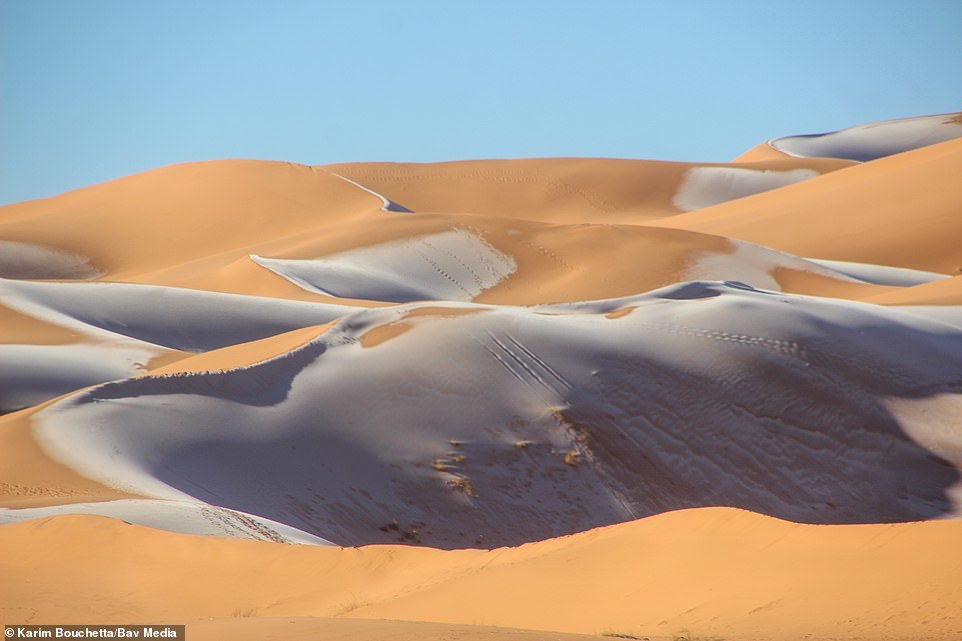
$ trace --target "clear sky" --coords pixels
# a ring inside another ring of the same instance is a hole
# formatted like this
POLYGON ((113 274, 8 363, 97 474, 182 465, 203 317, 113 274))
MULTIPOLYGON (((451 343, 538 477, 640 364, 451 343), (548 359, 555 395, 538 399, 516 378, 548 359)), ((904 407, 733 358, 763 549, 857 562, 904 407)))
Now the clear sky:
POLYGON ((425 161, 490 157, 598 156, 725 161, 770 136, 823 131, 879 119, 962 110, 962 0, 767 0, 561 1, 509 0, 369 1, 353 0, 0 0, 0 204, 36 198, 171 163, 233 157, 286 160, 311 164, 361 160, 425 161))

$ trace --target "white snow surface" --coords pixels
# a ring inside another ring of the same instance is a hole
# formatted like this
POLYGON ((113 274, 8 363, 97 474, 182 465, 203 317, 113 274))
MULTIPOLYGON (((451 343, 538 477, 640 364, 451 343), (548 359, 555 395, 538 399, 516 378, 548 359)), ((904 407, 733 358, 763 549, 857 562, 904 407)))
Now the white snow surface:
POLYGON ((379 193, 370 189, 355 181, 334 172, 329 172, 335 177, 351 184, 369 194, 377 198, 382 202, 381 211, 399 213, 413 213, 411 210, 391 200, 379 193))
POLYGON ((351 250, 315 259, 279 259, 250 255, 253 261, 308 291, 346 298, 399 302, 426 300, 467 301, 502 281, 517 269, 514 259, 491 246, 481 235, 465 228, 458 227, 445 232, 383 243, 351 250))
POLYGON ((921 306, 899 306, 898 309, 905 312, 916 314, 961 328, 962 328, 962 306, 954 305, 923 305, 921 306))
POLYGON ((187 534, 313 545, 332 545, 328 541, 277 522, 236 511, 196 502, 134 499, 119 500, 19 509, 0 508, 0 525, 59 515, 72 514, 98 515, 122 520, 130 523, 167 531, 187 534))
POLYGON ((723 280, 740 282, 758 289, 782 291, 774 275, 775 270, 781 268, 807 272, 842 281, 902 287, 908 287, 950 277, 943 274, 911 269, 863 263, 806 258, 747 242, 733 239, 725 239, 730 249, 726 252, 702 252, 692 255, 684 270, 684 278, 690 280, 723 280))
POLYGON ((765 170, 737 167, 707 166, 705 167, 693 167, 687 171, 673 199, 673 206, 682 211, 692 211, 785 186, 819 176, 819 172, 813 169, 765 170))
MULTIPOLYGON (((962 329, 894 308, 756 290, 744 284, 695 281, 621 299, 528 308, 456 305, 469 314, 404 318, 406 332, 367 348, 359 340, 367 331, 399 321, 418 304, 367 310, 348 316, 318 339, 281 357, 229 372, 139 378, 107 383, 56 402, 35 415, 34 434, 50 456, 106 484, 160 498, 193 499, 268 518, 343 545, 393 542, 403 533, 409 540, 444 547, 512 545, 691 506, 730 505, 801 522, 844 523, 916 520, 957 514, 959 471, 949 463, 957 453, 936 454, 911 438, 897 400, 912 401, 914 409, 962 395, 962 329)), ((958 428, 956 416, 949 413, 926 424, 929 441, 958 428)))
POLYGON ((94 338, 108 340, 126 337, 159 346, 192 352, 200 352, 267 337, 302 327, 326 323, 346 314, 358 311, 357 307, 266 298, 150 285, 119 283, 67 283, 23 281, 0 279, 0 303, 27 315, 72 329, 94 338))
POLYGON ((0 414, 31 406, 87 386, 140 374, 150 360, 161 351, 149 345, 130 342, 113 344, 24 345, 18 344, 0 344, 0 414))
POLYGON ((958 122, 958 114, 945 114, 874 122, 827 133, 781 137, 768 142, 771 147, 795 157, 831 157, 863 162, 962 137, 962 122, 958 122))
POLYGON ((729 252, 701 252, 693 255, 684 269, 684 277, 689 280, 719 280, 740 282, 755 288, 773 291, 782 291, 774 276, 774 271, 779 268, 783 268, 809 272, 840 280, 849 281, 857 280, 849 276, 803 258, 744 241, 732 239, 725 239, 730 248, 729 252))
POLYGON ((920 270, 865 263, 809 258, 805 260, 857 280, 867 283, 889 286, 908 287, 944 279, 950 277, 948 275, 920 270))
POLYGON ((103 273, 90 264, 90 259, 67 251, 30 243, 0 240, 0 278, 85 280, 99 277, 103 273))

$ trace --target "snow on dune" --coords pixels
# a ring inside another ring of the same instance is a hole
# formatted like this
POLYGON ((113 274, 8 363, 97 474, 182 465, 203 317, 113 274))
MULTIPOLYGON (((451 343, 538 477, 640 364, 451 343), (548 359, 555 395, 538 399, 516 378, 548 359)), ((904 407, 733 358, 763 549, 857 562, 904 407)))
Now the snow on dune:
POLYGON ((369 194, 379 199, 382 203, 381 210, 385 212, 408 213, 413 213, 412 210, 392 201, 381 194, 366 187, 357 182, 339 174, 332 172, 328 172, 332 175, 339 179, 349 183, 369 194))
MULTIPOLYGON (((962 331, 953 326, 892 308, 759 291, 738 283, 691 282, 624 299, 533 308, 425 305, 366 310, 345 318, 322 336, 284 356, 230 372, 140 378, 108 383, 60 401, 35 415, 35 434, 48 454, 101 482, 164 499, 184 496, 271 519, 348 546, 399 540, 448 547, 516 544, 685 507, 728 504, 792 520, 821 523, 880 522, 933 518, 958 510, 950 496, 959 483, 960 471, 908 437, 891 399, 908 399, 918 404, 962 393, 962 331)), ((929 431, 958 429, 955 419, 930 424, 929 431)))
POLYGON ((188 534, 314 545, 331 545, 328 541, 279 523, 244 513, 196 502, 131 499, 19 509, 0 508, 0 525, 64 514, 85 514, 105 516, 157 529, 188 534))
POLYGON ((170 287, 121 283, 44 283, 0 279, 0 302, 24 314, 55 324, 61 325, 100 339, 112 339, 122 336, 159 346, 193 352, 200 352, 258 339, 303 327, 325 323, 358 309, 354 307, 182 289, 170 287))
POLYGON ((782 291, 776 278, 776 270, 780 268, 806 272, 835 279, 849 281, 858 280, 797 256, 751 243, 730 239, 725 239, 731 251, 726 252, 700 252, 693 255, 684 270, 684 277, 689 280, 720 280, 741 282, 754 288, 775 291, 782 291))
POLYGON ((490 245, 479 234, 464 228, 455 228, 444 232, 368 246, 316 259, 277 259, 251 255, 251 260, 307 290, 339 297, 396 302, 408 302, 422 300, 443 300, 462 301, 469 300, 498 283, 516 270, 515 261, 490 245))
POLYGON ((759 289, 782 291, 776 278, 778 269, 793 270, 842 281, 900 287, 908 287, 947 278, 944 274, 911 269, 864 263, 804 258, 748 242, 732 239, 725 239, 729 247, 729 252, 707 251, 693 254, 684 269, 684 277, 689 280, 717 280, 738 281, 759 289))
POLYGON ((962 137, 962 114, 943 114, 875 122, 827 133, 791 136, 773 139, 768 144, 775 149, 795 157, 831 157, 863 162, 962 137))
POLYGON ((145 344, 138 345, 130 343, 95 345, 83 344, 43 345, 0 344, 0 414, 28 407, 81 388, 111 380, 132 376, 142 373, 147 363, 161 351, 145 344))
POLYGON ((822 266, 833 271, 867 283, 889 286, 908 287, 944 279, 950 277, 948 275, 927 271, 855 262, 806 258, 805 260, 822 266))
POLYGON ((913 305, 909 306, 898 306, 900 311, 916 314, 961 328, 962 328, 962 306, 956 305, 913 305))
POLYGON ((0 240, 0 278, 85 280, 97 278, 103 273, 91 265, 89 258, 65 251, 29 243, 0 240))
POLYGON ((687 171, 672 201, 674 206, 681 211, 692 211, 785 186, 819 176, 819 172, 813 169, 765 170, 740 167, 706 166, 704 167, 693 167, 687 171))

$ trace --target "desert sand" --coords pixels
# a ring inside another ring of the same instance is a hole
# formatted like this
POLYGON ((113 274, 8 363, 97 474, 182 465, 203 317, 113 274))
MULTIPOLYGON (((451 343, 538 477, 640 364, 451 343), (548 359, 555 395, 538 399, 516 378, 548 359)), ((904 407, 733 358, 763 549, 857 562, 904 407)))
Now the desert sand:
POLYGON ((398 620, 636 636, 756 639, 843 638, 910 639, 922 632, 929 638, 952 639, 962 633, 959 535, 960 521, 827 527, 794 524, 728 508, 674 511, 651 518, 510 549, 445 551, 398 545, 355 548, 296 546, 172 534, 99 517, 61 516, 0 527, 4 547, 23 551, 5 564, 13 576, 31 575, 30 583, 6 586, 0 596, 25 619, 66 622, 138 621, 302 617, 398 620), (67 536, 84 556, 61 544, 67 536))
POLYGON ((310 166, 245 159, 173 165, 40 200, 0 207, 0 623, 185 623, 190 639, 573 639, 615 635, 654 639, 953 639, 962 636, 962 559, 957 547, 962 509, 962 258, 961 115, 948 114, 857 125, 837 132, 783 136, 757 145, 731 163, 571 158, 310 166))

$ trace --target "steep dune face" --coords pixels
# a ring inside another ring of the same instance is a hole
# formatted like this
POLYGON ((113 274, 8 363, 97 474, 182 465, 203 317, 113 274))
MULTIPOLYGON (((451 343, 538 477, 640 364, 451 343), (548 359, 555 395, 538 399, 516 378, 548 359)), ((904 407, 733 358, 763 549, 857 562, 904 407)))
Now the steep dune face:
MULTIPOLYGON (((59 517, 0 527, 0 548, 5 570, 0 595, 11 623, 28 619, 98 623, 243 617, 327 617, 464 623, 662 638, 728 638, 775 641, 800 639, 954 639, 962 630, 960 613, 962 557, 957 544, 962 524, 958 521, 835 527, 797 525, 731 509, 718 508, 682 511, 514 549, 450 552, 407 546, 378 546, 356 549, 281 545, 170 534, 92 516, 59 517)), ((250 638, 250 627, 266 638, 295 638, 302 626, 324 630, 325 622, 315 619, 299 621, 259 619, 248 626, 235 619, 233 638, 250 638)), ((508 632, 489 630, 484 638, 513 639, 508 632)), ((386 621, 375 638, 396 638, 386 621)), ((422 638, 419 631, 409 630, 397 639, 422 638)), ((544 632, 531 639, 563 638, 544 632)), ((201 635, 217 623, 198 626, 201 635)), ((349 628, 346 620, 333 630, 349 628)))
POLYGON ((896 310, 758 291, 745 286, 694 282, 636 297, 605 302, 535 308, 418 305, 362 312, 348 317, 307 345, 251 367, 222 372, 138 378, 104 385, 58 403, 35 415, 35 429, 46 452, 82 473, 125 491, 171 499, 191 497, 275 520, 342 544, 386 542, 403 536, 440 547, 495 546, 554 536, 679 508, 706 505, 734 505, 798 521, 833 523, 894 521, 933 517, 954 512, 958 470, 949 462, 915 443, 882 401, 891 398, 923 399, 962 391, 962 329, 896 310))

